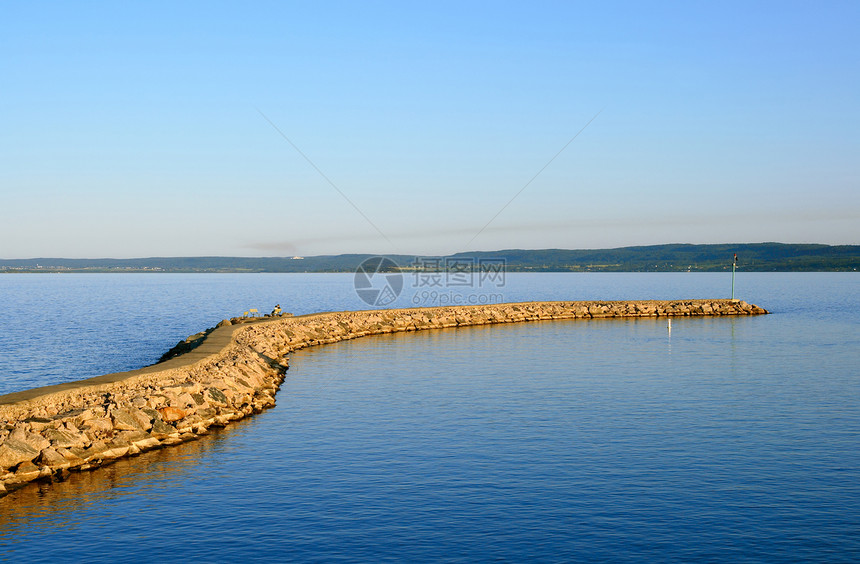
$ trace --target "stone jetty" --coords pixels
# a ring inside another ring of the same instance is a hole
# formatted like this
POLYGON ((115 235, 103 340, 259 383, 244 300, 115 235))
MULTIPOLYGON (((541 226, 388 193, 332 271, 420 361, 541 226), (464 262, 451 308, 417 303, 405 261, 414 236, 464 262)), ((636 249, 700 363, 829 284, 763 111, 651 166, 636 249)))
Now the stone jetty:
POLYGON ((295 317, 287 315, 255 319, 237 318, 222 321, 217 327, 190 337, 164 356, 162 362, 146 368, 0 396, 0 497, 34 480, 64 480, 70 472, 96 468, 120 458, 198 438, 214 427, 220 427, 275 405, 275 395, 287 372, 289 352, 303 348, 378 334, 491 324, 562 319, 752 315, 768 313, 764 309, 739 300, 679 300, 675 301, 637 301, 533 302, 486 305, 322 313, 295 317))

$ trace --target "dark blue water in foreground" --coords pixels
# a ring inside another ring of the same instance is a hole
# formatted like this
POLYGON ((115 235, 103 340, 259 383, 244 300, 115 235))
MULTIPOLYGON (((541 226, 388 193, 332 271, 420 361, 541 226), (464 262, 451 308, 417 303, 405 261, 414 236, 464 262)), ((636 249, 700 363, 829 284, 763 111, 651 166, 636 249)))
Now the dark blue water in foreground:
MULTIPOLYGON (((304 560, 725 561, 857 561, 860 557, 860 322, 860 278, 852 274, 745 274, 738 281, 740 297, 774 311, 773 315, 749 318, 674 319, 670 334, 663 319, 543 322, 372 337, 296 352, 276 408, 195 442, 155 452, 48 486, 34 485, 0 500, 0 558, 16 561, 187 560, 213 562, 304 560)), ((348 276, 336 275, 81 275, 0 276, 4 320, 0 332, 0 373, 5 391, 142 365, 179 339, 243 308, 279 303, 289 312, 360 308, 348 276), (44 359, 46 342, 58 352, 44 359)), ((726 276, 693 274, 508 275, 504 300, 551 299, 717 297, 724 295, 726 276)))

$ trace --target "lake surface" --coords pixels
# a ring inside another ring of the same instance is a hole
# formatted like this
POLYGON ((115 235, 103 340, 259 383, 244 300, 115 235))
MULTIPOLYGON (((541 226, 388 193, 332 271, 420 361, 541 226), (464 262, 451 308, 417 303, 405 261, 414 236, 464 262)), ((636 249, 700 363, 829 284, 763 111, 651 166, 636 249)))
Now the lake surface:
MULTIPOLYGON (((674 319, 669 333, 665 320, 645 319, 540 322, 369 337, 295 352, 275 408, 194 442, 150 453, 52 485, 33 485, 0 500, 0 559, 39 561, 193 560, 206 561, 498 560, 857 561, 860 556, 860 321, 860 279, 854 274, 739 274, 735 294, 774 312, 766 317, 674 319)), ((297 314, 325 310, 367 309, 353 292, 351 275, 0 275, 0 393, 149 365, 179 339, 253 307, 268 311, 276 303, 297 314)), ((725 274, 508 274, 503 288, 458 288, 456 296, 501 294, 505 301, 565 299, 656 299, 727 297, 730 280, 725 274)), ((408 286, 392 306, 409 307, 424 288, 408 286)))

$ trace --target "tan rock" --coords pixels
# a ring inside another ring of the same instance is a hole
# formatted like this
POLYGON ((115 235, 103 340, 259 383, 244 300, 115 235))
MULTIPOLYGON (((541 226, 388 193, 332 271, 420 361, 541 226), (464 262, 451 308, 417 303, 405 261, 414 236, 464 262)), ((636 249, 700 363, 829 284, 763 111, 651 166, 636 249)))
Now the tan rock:
POLYGON ((167 404, 168 401, 165 395, 159 394, 154 394, 149 397, 147 402, 150 409, 156 409, 163 406, 167 404))
POLYGON ((104 433, 113 430, 113 425, 111 421, 104 417, 99 417, 84 421, 81 425, 80 428, 87 431, 93 431, 97 433, 104 433))
POLYGON ((74 454, 68 449, 56 449, 58 453, 64 458, 69 465, 69 467, 77 467, 83 465, 86 461, 78 455, 74 454))
POLYGON ((32 418, 28 418, 25 422, 29 424, 30 430, 36 433, 39 433, 45 429, 50 427, 53 422, 51 419, 36 417, 32 418))
POLYGON ((113 459, 120 458, 126 455, 130 449, 130 445, 113 444, 101 454, 101 459, 113 459))
POLYGON ((87 445, 90 441, 88 438, 81 434, 72 432, 65 430, 59 430, 49 429, 44 432, 45 438, 48 439, 53 447, 61 447, 65 448, 74 447, 82 447, 87 445))
POLYGON ((40 463, 48 466, 54 469, 62 469, 69 468, 71 465, 69 461, 61 454, 53 448, 49 447, 41 451, 39 459, 40 463))
POLYGON ((128 430, 133 431, 145 431, 151 428, 150 417, 138 409, 129 408, 131 409, 116 409, 111 412, 111 416, 113 424, 113 428, 122 431, 128 430))
POLYGON ((142 452, 150 450, 157 448, 161 446, 161 441, 151 435, 150 437, 136 441, 131 445, 138 449, 142 452))
POLYGON ((36 450, 40 450, 49 446, 50 446, 50 441, 38 434, 26 431, 21 427, 16 427, 10 434, 7 441, 16 441, 26 445, 36 450))
POLYGON ((71 421, 66 421, 61 429, 63 429, 69 432, 74 433, 81 433, 81 430, 77 428, 73 422, 71 421))
POLYGON ((172 403, 171 405, 178 408, 183 409, 193 408, 197 406, 197 403, 190 393, 184 392, 179 395, 175 401, 177 403, 172 403))
POLYGON ((176 428, 170 425, 159 418, 153 422, 153 426, 151 430, 151 434, 155 437, 161 439, 168 437, 177 433, 176 428))
POLYGON ((108 446, 117 445, 126 446, 135 442, 143 440, 152 437, 149 433, 141 431, 122 431, 115 436, 108 444, 108 446))
POLYGON ((151 415, 142 410, 134 409, 130 409, 130 413, 138 422, 141 426, 144 431, 148 431, 151 427, 152 419, 153 419, 151 415))
POLYGON ((7 439, 0 447, 0 469, 5 469, 10 468, 20 463, 33 460, 38 456, 40 451, 27 444, 18 441, 7 439))
POLYGON ((225 406, 229 404, 227 396, 225 395, 224 391, 214 387, 210 387, 207 392, 207 398, 211 404, 220 405, 225 406))
POLYGON ((85 409, 71 417, 71 421, 75 426, 79 427, 86 421, 95 417, 96 415, 92 409, 85 409))
POLYGON ((41 475, 41 469, 32 462, 28 461, 22 463, 15 472, 14 481, 20 483, 26 483, 38 479, 41 475))
POLYGON ((109 448, 104 441, 94 441, 88 448, 84 449, 76 447, 68 449, 72 454, 88 462, 101 458, 103 453, 109 448))
POLYGON ((251 384, 244 379, 242 378, 237 378, 235 381, 237 385, 248 390, 250 390, 254 388, 251 384))

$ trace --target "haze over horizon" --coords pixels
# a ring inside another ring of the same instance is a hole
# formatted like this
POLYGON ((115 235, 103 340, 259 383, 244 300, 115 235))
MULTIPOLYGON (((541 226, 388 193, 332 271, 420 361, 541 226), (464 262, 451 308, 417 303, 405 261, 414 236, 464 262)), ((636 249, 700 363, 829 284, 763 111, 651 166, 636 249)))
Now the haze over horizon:
POLYGON ((254 5, 156 2, 138 6, 96 2, 83 5, 6 5, 0 71, 6 80, 0 96, 4 136, 0 136, 0 258, 318 255, 356 253, 445 255, 468 250, 609 248, 670 243, 764 242, 858 244, 860 213, 860 46, 854 29, 860 5, 848 2, 693 5, 616 2, 598 6, 548 2, 528 6, 445 2, 419 7, 389 2, 262 3, 254 5))

